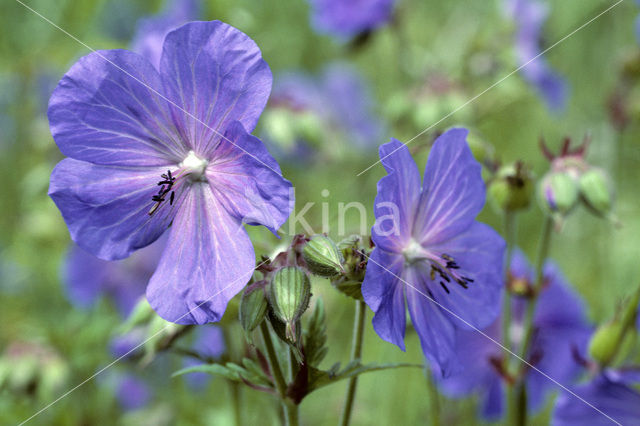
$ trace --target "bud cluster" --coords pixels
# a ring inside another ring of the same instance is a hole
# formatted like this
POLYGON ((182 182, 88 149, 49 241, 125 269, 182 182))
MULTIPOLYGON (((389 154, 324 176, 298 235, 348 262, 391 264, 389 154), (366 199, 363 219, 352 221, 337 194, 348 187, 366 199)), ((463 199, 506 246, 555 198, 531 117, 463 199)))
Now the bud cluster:
POLYGON ((613 203, 613 194, 607 174, 602 170, 587 163, 585 157, 587 142, 571 150, 570 141, 567 137, 564 142, 561 152, 557 155, 552 154, 545 144, 541 142, 542 150, 551 163, 550 169, 540 182, 538 189, 538 196, 541 206, 559 222, 579 204, 586 206, 595 215, 608 218, 613 218, 611 211, 613 203))

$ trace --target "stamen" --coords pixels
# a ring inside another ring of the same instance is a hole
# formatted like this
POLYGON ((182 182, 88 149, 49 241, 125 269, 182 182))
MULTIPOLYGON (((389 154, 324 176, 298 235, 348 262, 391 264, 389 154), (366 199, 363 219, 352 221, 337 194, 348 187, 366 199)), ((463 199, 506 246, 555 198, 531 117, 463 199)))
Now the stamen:
POLYGON ((176 181, 176 178, 172 176, 171 170, 167 170, 167 174, 161 174, 162 181, 158 182, 157 184, 160 188, 157 195, 152 196, 152 201, 157 204, 153 205, 149 212, 149 216, 153 215, 165 200, 165 196, 170 193, 170 205, 172 205, 175 197, 175 193, 172 189, 176 181))

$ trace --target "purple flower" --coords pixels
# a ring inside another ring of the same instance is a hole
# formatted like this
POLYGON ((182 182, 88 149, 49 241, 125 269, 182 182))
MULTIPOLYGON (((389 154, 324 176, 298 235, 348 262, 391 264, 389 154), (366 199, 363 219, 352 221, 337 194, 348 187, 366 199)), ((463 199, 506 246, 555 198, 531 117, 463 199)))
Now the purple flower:
POLYGON ((271 86, 271 73, 256 44, 243 33, 224 23, 215 21, 189 23, 166 35, 159 72, 143 56, 124 50, 99 51, 81 58, 65 75, 51 97, 48 112, 52 134, 62 153, 70 157, 60 162, 52 173, 49 193, 60 210, 74 240, 81 248, 105 260, 118 260, 153 242, 170 227, 167 243, 146 292, 150 305, 166 320, 183 324, 199 324, 220 320, 228 302, 250 279, 256 262, 253 248, 243 224, 264 225, 274 232, 287 218, 291 209, 289 195, 291 184, 281 176, 279 166, 259 140, 246 132, 253 130, 267 100, 271 86))
POLYGON ((640 420, 640 393, 632 387, 633 383, 637 383, 639 378, 637 374, 633 377, 613 371, 605 371, 595 377, 587 383, 570 389, 581 398, 593 405, 598 411, 586 404, 575 396, 567 392, 561 393, 556 402, 552 417, 552 425, 557 426, 577 426, 586 425, 595 426, 612 424, 612 419, 619 424, 627 425, 638 424, 640 420))
MULTIPOLYGON (((217 360, 226 352, 226 347, 224 339, 224 335, 221 328, 213 326, 198 327, 195 331, 195 340, 191 348, 195 352, 201 356, 213 360, 217 360)), ((189 386, 195 389, 202 389, 209 383, 211 376, 205 373, 189 373, 184 376, 189 386)), ((203 364, 203 362, 194 358, 184 358, 183 363, 184 368, 203 364)))
POLYGON ((143 56, 157 68, 155 69, 160 69, 162 52, 165 37, 168 33, 189 21, 195 20, 199 14, 200 6, 200 0, 167 0, 164 8, 162 12, 155 16, 142 19, 138 22, 137 28, 131 44, 131 50, 143 56))
POLYGON ((154 272, 166 241, 158 241, 142 249, 125 260, 111 262, 100 259, 94 256, 77 246, 71 248, 66 258, 64 275, 68 299, 76 306, 82 308, 89 308, 103 295, 113 300, 120 313, 124 318, 128 315, 145 291, 146 286, 154 272))
MULTIPOLYGON (((583 351, 586 347, 591 330, 586 321, 582 302, 573 292, 560 272, 553 263, 547 262, 544 269, 545 285, 538 301, 534 318, 534 338, 527 361, 546 374, 561 383, 566 383, 574 379, 579 372, 574 356, 575 351, 583 351)), ((485 336, 475 331, 464 331, 459 334, 456 343, 456 351, 464 367, 460 374, 441 380, 440 385, 444 394, 453 397, 463 397, 475 392, 481 395, 481 415, 486 419, 494 420, 502 416, 504 409, 504 383, 507 378, 502 366, 504 355, 502 348, 485 336)), ((529 408, 533 413, 540 408, 546 397, 554 388, 554 383, 539 373, 529 370, 526 380, 527 394, 529 408)), ((523 331, 523 322, 525 307, 525 299, 514 299, 510 332, 513 352, 519 353, 523 331)), ((523 282, 529 287, 532 283, 534 273, 521 251, 515 251, 511 266, 511 283, 523 282)), ((501 319, 499 318, 483 332, 496 341, 501 340, 501 319)))
MULTIPOLYGON (((282 109, 295 118, 288 122, 295 122, 296 118, 306 114, 312 117, 325 134, 322 140, 317 142, 324 147, 327 143, 327 139, 340 142, 340 146, 366 148, 380 140, 385 129, 382 119, 374 112, 374 103, 367 83, 356 69, 344 63, 335 63, 326 67, 320 76, 316 77, 300 72, 283 73, 276 81, 270 103, 270 111, 282 109), (326 137, 326 132, 331 132, 330 136, 326 137)), ((277 135, 270 135, 274 142, 284 144, 293 142, 292 150, 299 151, 314 141, 304 140, 311 132, 303 130, 294 135, 295 141, 278 140, 277 135)), ((331 147, 332 152, 341 147, 331 147)), ((308 122, 298 120, 303 124, 308 122)))
POLYGON ((542 56, 530 61, 541 53, 542 29, 548 15, 548 5, 538 0, 506 0, 507 11, 516 22, 517 27, 515 45, 519 65, 524 66, 520 71, 527 82, 536 88, 546 103, 549 109, 556 112, 562 111, 565 107, 568 93, 568 87, 564 78, 552 70, 545 58, 542 56))
POLYGON ((147 405, 151 398, 151 391, 146 383, 142 380, 130 374, 121 377, 117 386, 116 394, 118 402, 123 409, 127 411, 131 411, 140 409, 147 405))
POLYGON ((381 338, 397 345, 404 351, 405 315, 405 299, 412 323, 420 338, 424 354, 434 367, 446 375, 460 368, 455 350, 455 341, 458 330, 486 327, 498 316, 502 285, 501 270, 505 245, 503 239, 490 227, 475 220, 485 201, 485 188, 481 175, 481 166, 473 157, 466 141, 467 129, 451 129, 436 140, 429 156, 422 185, 419 172, 406 147, 394 139, 380 148, 381 162, 389 174, 378 181, 378 192, 374 208, 376 223, 372 230, 372 238, 376 246, 370 257, 362 290, 365 301, 374 310, 373 327, 381 338))
POLYGON ((394 0, 309 0, 312 11, 312 24, 317 31, 321 33, 330 34, 343 38, 349 38, 357 35, 363 32, 371 30, 383 25, 391 19, 394 4, 394 0))
POLYGON ((129 357, 133 357, 139 355, 144 349, 142 345, 148 337, 148 330, 144 327, 136 327, 124 334, 118 335, 112 338, 109 344, 109 352, 114 358, 129 357))

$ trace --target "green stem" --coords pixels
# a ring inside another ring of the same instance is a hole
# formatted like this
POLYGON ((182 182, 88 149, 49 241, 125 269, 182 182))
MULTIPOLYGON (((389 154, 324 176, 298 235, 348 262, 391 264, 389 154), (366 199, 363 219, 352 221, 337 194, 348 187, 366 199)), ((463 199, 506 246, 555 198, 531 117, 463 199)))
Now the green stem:
POLYGON ((235 425, 238 426, 242 425, 241 409, 240 392, 240 384, 234 381, 228 380, 229 385, 230 387, 231 397, 233 408, 235 425))
POLYGON ((287 386, 276 354, 270 332, 266 321, 262 321, 260 328, 263 339, 270 371, 273 377, 278 394, 280 397, 284 413, 285 423, 288 426, 298 426, 298 407, 287 396, 287 386))
MULTIPOLYGON (((364 325, 366 313, 366 306, 364 301, 356 301, 355 317, 352 340, 351 362, 352 361, 361 359, 364 330, 364 325)), ((357 377, 354 377, 349 380, 346 398, 342 413, 340 424, 343 426, 347 426, 350 422, 351 414, 357 386, 357 377)))
POLYGON ((432 426, 440 426, 440 410, 439 395, 438 391, 431 368, 426 365, 425 370, 427 378, 427 385, 429 397, 430 418, 432 426))
MULTIPOLYGON (((511 341, 509 332, 511 327, 512 315, 511 301, 512 301, 510 289, 508 287, 510 275, 510 269, 513 252, 516 244, 517 226, 515 213, 511 211, 505 211, 504 220, 506 247, 506 258, 504 268, 504 272, 505 292, 503 301, 502 316, 502 344, 505 349, 503 367, 508 374, 511 370, 510 368, 511 350, 511 341)), ((513 409, 516 405, 512 401, 514 397, 514 393, 512 384, 508 383, 506 388, 508 407, 510 411, 507 415, 509 419, 513 419, 513 409)))
MULTIPOLYGON (((538 256, 536 260, 535 271, 536 275, 533 289, 532 290, 532 297, 528 302, 523 323, 524 335, 520 352, 520 358, 526 360, 528 356, 534 329, 533 322, 536 305, 539 293, 544 283, 544 273, 543 269, 545 260, 547 258, 550 246, 553 226, 553 219, 549 216, 547 216, 544 223, 539 247, 538 256)), ((515 410, 516 416, 517 424, 526 424, 527 402, 524 383, 524 376, 518 379, 517 393, 514 402, 517 406, 515 410)))

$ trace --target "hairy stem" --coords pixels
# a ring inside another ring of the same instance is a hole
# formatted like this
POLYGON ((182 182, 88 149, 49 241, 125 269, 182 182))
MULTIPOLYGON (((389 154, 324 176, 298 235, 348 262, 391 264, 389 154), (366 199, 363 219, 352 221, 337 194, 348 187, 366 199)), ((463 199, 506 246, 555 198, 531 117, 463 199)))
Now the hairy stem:
MULTIPOLYGON (((505 289, 502 312, 502 344, 505 348, 504 353, 503 367, 507 375, 510 371, 511 347, 510 330, 512 318, 511 297, 510 289, 508 287, 510 272, 511 261, 516 242, 517 229, 516 214, 511 211, 505 211, 504 218, 504 228, 506 244, 506 256, 504 268, 504 275, 505 289)), ((513 401, 514 395, 513 385, 509 383, 506 387, 508 408, 508 418, 513 420, 514 410, 516 406, 515 401, 513 401)))
MULTIPOLYGON (((521 359, 527 360, 534 329, 533 324, 535 309, 540 290, 542 289, 544 278, 544 274, 543 270, 545 259, 547 258, 550 246, 553 226, 553 221, 551 217, 547 215, 542 230, 542 236, 539 245, 539 249, 535 267, 535 279, 532 298, 528 302, 523 323, 524 335, 520 352, 521 359)), ((527 401, 524 375, 520 375, 516 391, 515 402, 517 405, 515 409, 517 424, 526 425, 527 401)))
POLYGON ((273 377, 278 394, 280 397, 284 413, 285 423, 288 426, 298 426, 298 407, 287 396, 287 385, 285 380, 277 357, 271 336, 271 334, 266 321, 262 321, 260 328, 265 348, 270 371, 273 377))
MULTIPOLYGON (((364 301, 356 301, 354 325, 352 339, 351 361, 357 360, 361 359, 365 317, 366 313, 366 306, 364 301)), ((349 425, 350 421, 357 384, 357 377, 354 377, 349 380, 345 402, 342 413, 340 424, 343 426, 349 425)))

